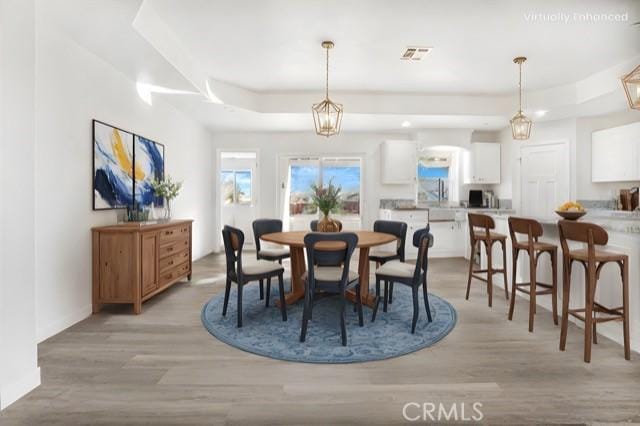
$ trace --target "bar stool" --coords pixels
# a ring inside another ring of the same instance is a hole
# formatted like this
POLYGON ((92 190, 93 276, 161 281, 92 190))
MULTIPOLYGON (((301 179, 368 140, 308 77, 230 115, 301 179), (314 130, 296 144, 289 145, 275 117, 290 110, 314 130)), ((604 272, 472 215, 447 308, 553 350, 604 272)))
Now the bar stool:
POLYGON ((563 254, 563 306, 560 347, 561 352, 565 350, 568 327, 568 318, 569 314, 585 322, 584 361, 589 363, 591 359, 591 345, 592 341, 597 344, 596 324, 601 322, 616 321, 623 321, 624 354, 626 360, 630 360, 629 313, 629 291, 628 287, 629 273, 628 255, 597 249, 596 246, 602 246, 608 244, 608 233, 601 227, 595 224, 562 220, 558 224, 563 254), (595 301, 596 286, 603 266, 609 262, 616 262, 620 268, 622 284, 622 306, 614 308, 606 307, 595 301), (569 309, 569 301, 572 267, 574 260, 579 262, 585 267, 585 308, 569 309), (568 245, 569 240, 588 244, 586 249, 571 250, 568 245), (597 317, 596 313, 604 313, 607 317, 597 317))
POLYGON ((557 245, 537 241, 543 233, 542 225, 535 220, 515 217, 509 217, 509 228, 512 245, 512 296, 508 315, 508 319, 512 321, 515 304, 515 293, 519 291, 529 295, 529 331, 533 332, 534 316, 536 312, 536 296, 550 294, 552 298, 552 308, 554 324, 558 325, 557 304, 557 245), (539 258, 543 253, 548 253, 551 259, 552 271, 552 284, 546 284, 537 281, 537 267, 539 258), (529 261, 529 283, 516 283, 517 269, 517 261, 519 253, 524 250, 528 253, 529 261), (526 240, 518 241, 518 234, 527 236, 526 240))
POLYGON ((495 222, 491 216, 480 214, 469 213, 468 218, 470 235, 471 251, 471 256, 469 266, 468 281, 466 293, 466 301, 469 297, 472 277, 487 283, 488 297, 488 306, 492 307, 493 279, 493 275, 497 273, 502 273, 504 277, 504 284, 505 296, 507 300, 509 299, 508 288, 508 283, 506 271, 506 235, 491 232, 495 227, 495 222), (484 243, 487 254, 487 269, 482 269, 474 270, 473 267, 476 250, 480 250, 480 244, 484 243), (503 265, 502 269, 494 269, 492 262, 492 247, 495 242, 499 242, 502 247, 503 261, 503 265), (486 278, 477 275, 477 273, 487 273, 486 278), (475 228, 481 228, 479 231, 475 228))

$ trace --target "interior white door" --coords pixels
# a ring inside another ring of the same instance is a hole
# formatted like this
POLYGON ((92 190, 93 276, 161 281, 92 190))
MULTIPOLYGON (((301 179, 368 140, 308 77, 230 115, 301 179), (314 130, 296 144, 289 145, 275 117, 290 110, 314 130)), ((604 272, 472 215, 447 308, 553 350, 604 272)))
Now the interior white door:
POLYGON ((570 195, 569 186, 569 163, 567 143, 554 143, 552 144, 524 146, 521 149, 521 199, 522 215, 539 218, 552 217, 557 206, 568 200, 570 195))

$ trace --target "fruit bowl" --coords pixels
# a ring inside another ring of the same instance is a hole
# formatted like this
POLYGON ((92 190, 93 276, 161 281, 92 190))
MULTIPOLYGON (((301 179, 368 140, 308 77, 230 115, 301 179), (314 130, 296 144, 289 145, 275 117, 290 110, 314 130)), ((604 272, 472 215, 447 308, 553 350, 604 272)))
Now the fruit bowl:
POLYGON ((578 211, 561 211, 557 210, 554 212, 563 218, 563 219, 570 220, 577 220, 583 216, 587 213, 586 210, 578 211))

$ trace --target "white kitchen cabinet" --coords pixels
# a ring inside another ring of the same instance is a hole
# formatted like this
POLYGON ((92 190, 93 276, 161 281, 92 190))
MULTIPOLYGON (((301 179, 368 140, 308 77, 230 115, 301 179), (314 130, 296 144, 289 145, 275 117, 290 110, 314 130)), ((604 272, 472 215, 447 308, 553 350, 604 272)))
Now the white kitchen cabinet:
POLYGON ((414 184, 416 181, 417 165, 417 145, 415 141, 395 140, 389 140, 381 143, 381 180, 383 184, 414 184))
POLYGON ((462 257, 464 254, 464 239, 463 226, 464 222, 454 221, 444 221, 442 222, 430 222, 430 231, 434 238, 434 244, 429 253, 429 256, 434 258, 443 257, 462 257))
POLYGON ((470 150, 464 152, 463 157, 464 184, 470 184, 474 183, 479 184, 496 184, 500 183, 501 177, 500 171, 501 157, 501 148, 499 143, 490 143, 476 142, 471 144, 470 150))
POLYGON ((640 122, 628 125, 596 131, 592 133, 592 182, 610 182, 633 181, 640 180, 640 122))

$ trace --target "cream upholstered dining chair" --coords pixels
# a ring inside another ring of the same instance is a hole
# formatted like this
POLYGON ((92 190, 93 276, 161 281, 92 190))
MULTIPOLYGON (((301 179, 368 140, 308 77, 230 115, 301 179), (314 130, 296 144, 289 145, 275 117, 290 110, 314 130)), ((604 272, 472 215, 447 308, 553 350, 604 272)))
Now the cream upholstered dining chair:
POLYGON ((356 304, 358 311, 359 326, 363 327, 363 316, 358 273, 350 270, 349 263, 354 250, 358 242, 358 237, 355 233, 343 232, 339 233, 310 233, 305 236, 304 240, 307 256, 308 267, 305 276, 305 296, 303 317, 301 330, 300 341, 304 342, 306 338, 308 323, 312 316, 314 297, 317 291, 341 295, 340 323, 341 331, 341 342, 343 346, 347 346, 346 319, 346 290, 355 283, 356 289, 356 304))
MULTIPOLYGON (((277 219, 258 219, 253 221, 252 226, 254 235, 257 260, 277 261, 280 264, 282 264, 282 260, 290 257, 290 253, 289 249, 285 247, 263 246, 261 239, 264 234, 282 232, 283 224, 281 220, 277 219)), ((260 299, 264 299, 264 288, 263 284, 264 280, 260 280, 260 299)), ((267 300, 269 297, 270 289, 268 286, 267 291, 267 300)))
MULTIPOLYGON (((226 225, 222 230, 226 259, 226 284, 222 316, 226 316, 231 286, 232 281, 237 284, 237 326, 242 328, 242 315, 243 287, 250 282, 255 281, 267 280, 267 289, 270 289, 271 278, 278 277, 281 316, 283 321, 287 321, 286 304, 284 298, 284 287, 283 280, 284 268, 278 263, 262 260, 251 262, 243 265, 242 253, 244 242, 244 233, 239 229, 226 225)), ((266 298, 265 306, 268 307, 269 303, 269 297, 266 298)))
POLYGON ((428 296, 427 282, 428 262, 428 249, 433 246, 433 236, 427 227, 415 232, 413 237, 414 243, 418 248, 418 255, 415 264, 406 263, 395 260, 384 264, 376 270, 376 303, 374 307, 372 318, 373 323, 376 317, 380 301, 380 282, 384 281, 384 312, 387 311, 388 298, 389 294, 388 289, 388 283, 399 283, 410 287, 412 291, 413 311, 413 315, 411 333, 415 333, 417 322, 419 315, 419 308, 418 293, 420 286, 422 286, 425 309, 427 314, 428 321, 431 322, 432 320, 428 296))

